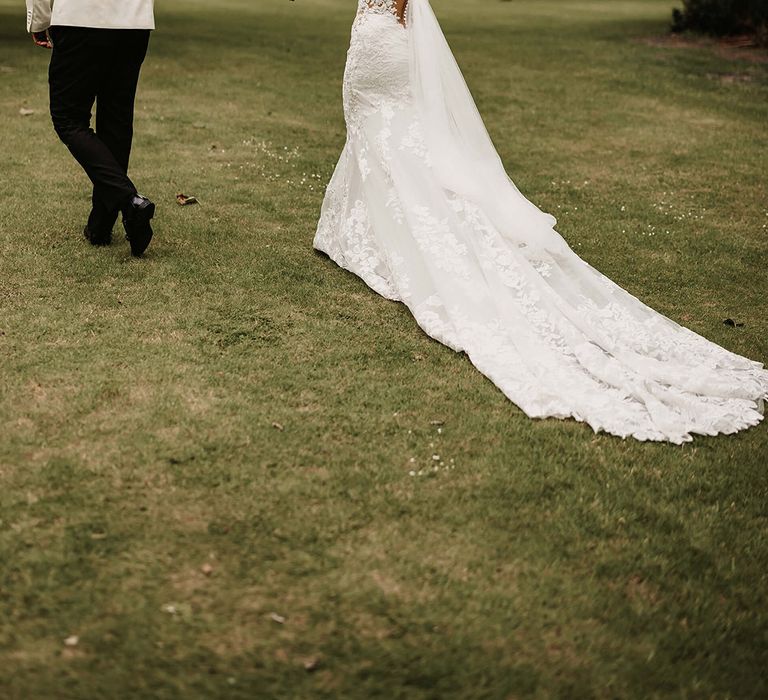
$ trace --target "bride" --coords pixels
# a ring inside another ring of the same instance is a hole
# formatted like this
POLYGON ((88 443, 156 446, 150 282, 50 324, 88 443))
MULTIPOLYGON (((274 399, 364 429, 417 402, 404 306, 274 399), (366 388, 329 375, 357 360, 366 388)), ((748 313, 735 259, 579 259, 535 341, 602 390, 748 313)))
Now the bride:
POLYGON ((579 258, 554 229, 555 219, 528 202, 507 175, 427 0, 359 0, 343 83, 347 142, 325 195, 314 246, 386 298, 406 303, 421 328, 431 337, 468 356, 474 365, 530 417, 575 418, 595 430, 635 439, 685 443, 695 434, 735 433, 760 422, 768 389, 768 373, 761 365, 727 351, 653 311, 579 258))

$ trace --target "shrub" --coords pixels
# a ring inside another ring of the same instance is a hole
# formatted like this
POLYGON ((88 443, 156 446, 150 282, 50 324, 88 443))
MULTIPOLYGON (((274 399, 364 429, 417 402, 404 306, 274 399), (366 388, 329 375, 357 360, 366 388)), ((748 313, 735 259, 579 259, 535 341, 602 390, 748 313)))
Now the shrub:
POLYGON ((683 9, 673 9, 673 31, 680 32, 689 30, 698 31, 717 36, 744 34, 754 35, 764 44, 768 38, 768 0, 683 0, 683 9))

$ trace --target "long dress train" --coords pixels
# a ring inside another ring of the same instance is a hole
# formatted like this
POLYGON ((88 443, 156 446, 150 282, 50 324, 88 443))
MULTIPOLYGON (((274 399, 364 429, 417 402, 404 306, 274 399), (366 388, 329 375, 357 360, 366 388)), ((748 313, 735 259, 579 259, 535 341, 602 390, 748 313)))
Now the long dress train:
POLYGON ((468 356, 474 365, 530 417, 576 418, 596 430, 636 439, 684 443, 697 434, 733 433, 760 423, 768 390, 768 373, 762 365, 727 351, 657 313, 580 259, 554 230, 555 220, 528 201, 508 179, 427 0, 410 0, 405 25, 397 21, 395 0, 359 0, 343 82, 347 141, 326 193, 313 246, 387 298, 405 303, 422 329, 431 337, 468 356))

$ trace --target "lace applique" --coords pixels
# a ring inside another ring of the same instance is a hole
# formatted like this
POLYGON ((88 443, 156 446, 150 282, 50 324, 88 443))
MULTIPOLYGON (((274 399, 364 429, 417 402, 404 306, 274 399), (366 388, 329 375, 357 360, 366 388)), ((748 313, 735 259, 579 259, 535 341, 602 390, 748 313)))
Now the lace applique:
POLYGON ((404 224, 404 216, 398 192, 394 187, 390 187, 386 203, 386 207, 390 210, 394 221, 398 224, 404 224))
POLYGON ((382 16, 393 16, 389 11, 378 10, 361 0, 361 10, 354 24, 343 81, 344 113, 348 131, 352 134, 360 134, 363 122, 368 117, 375 114, 385 120, 390 118, 394 110, 410 103, 412 99, 409 80, 409 49, 407 32, 396 22, 380 21, 382 16))
POLYGON ((432 165, 430 156, 425 142, 420 122, 413 122, 410 125, 406 134, 400 143, 399 150, 409 152, 423 160, 427 167, 431 167, 432 165))
POLYGON ((390 141, 392 136, 391 125, 395 112, 394 108, 388 104, 384 104, 380 111, 382 121, 382 125, 375 140, 376 151, 384 168, 388 176, 390 173, 389 164, 391 161, 391 148, 390 141))
POLYGON ((450 229, 448 219, 439 219, 426 207, 412 207, 415 221, 412 227, 413 236, 424 255, 429 257, 440 270, 468 279, 470 275, 466 262, 467 250, 466 245, 460 242, 450 229))
POLYGON ((546 278, 551 277, 552 273, 552 267, 547 261, 539 260, 530 261, 534 269, 540 274, 542 278, 546 278))
POLYGON ((396 0, 359 0, 358 7, 358 13, 361 14, 367 12, 378 14, 387 14, 397 16, 397 9, 396 0))
POLYGON ((365 182, 371 171, 368 164, 367 153, 367 148, 361 148, 358 153, 358 166, 361 177, 363 182, 365 182))
POLYGON ((381 264, 380 253, 373 237, 366 207, 361 200, 357 199, 344 226, 344 230, 346 235, 345 256, 349 261, 365 273, 372 272, 381 264))
POLYGON ((368 282, 377 292, 390 299, 400 299, 390 281, 384 254, 377 242, 372 228, 367 208, 362 200, 356 200, 346 220, 340 226, 344 241, 343 252, 343 258, 349 266, 368 282), (382 272, 386 272, 387 278, 383 277, 382 272))

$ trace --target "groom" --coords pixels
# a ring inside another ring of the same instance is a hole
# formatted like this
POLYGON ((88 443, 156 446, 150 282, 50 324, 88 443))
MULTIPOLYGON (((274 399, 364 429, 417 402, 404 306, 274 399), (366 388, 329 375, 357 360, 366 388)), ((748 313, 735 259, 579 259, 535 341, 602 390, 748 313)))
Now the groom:
POLYGON ((154 203, 140 195, 127 173, 133 134, 134 103, 140 71, 154 24, 153 0, 27 0, 27 28, 38 46, 52 50, 49 74, 51 115, 55 131, 93 183, 92 209, 83 234, 93 245, 102 246, 111 244, 113 225, 121 212, 132 255, 138 257, 144 253, 153 236, 151 223, 155 210, 154 203), (91 127, 91 112, 96 103, 95 132, 91 127))

